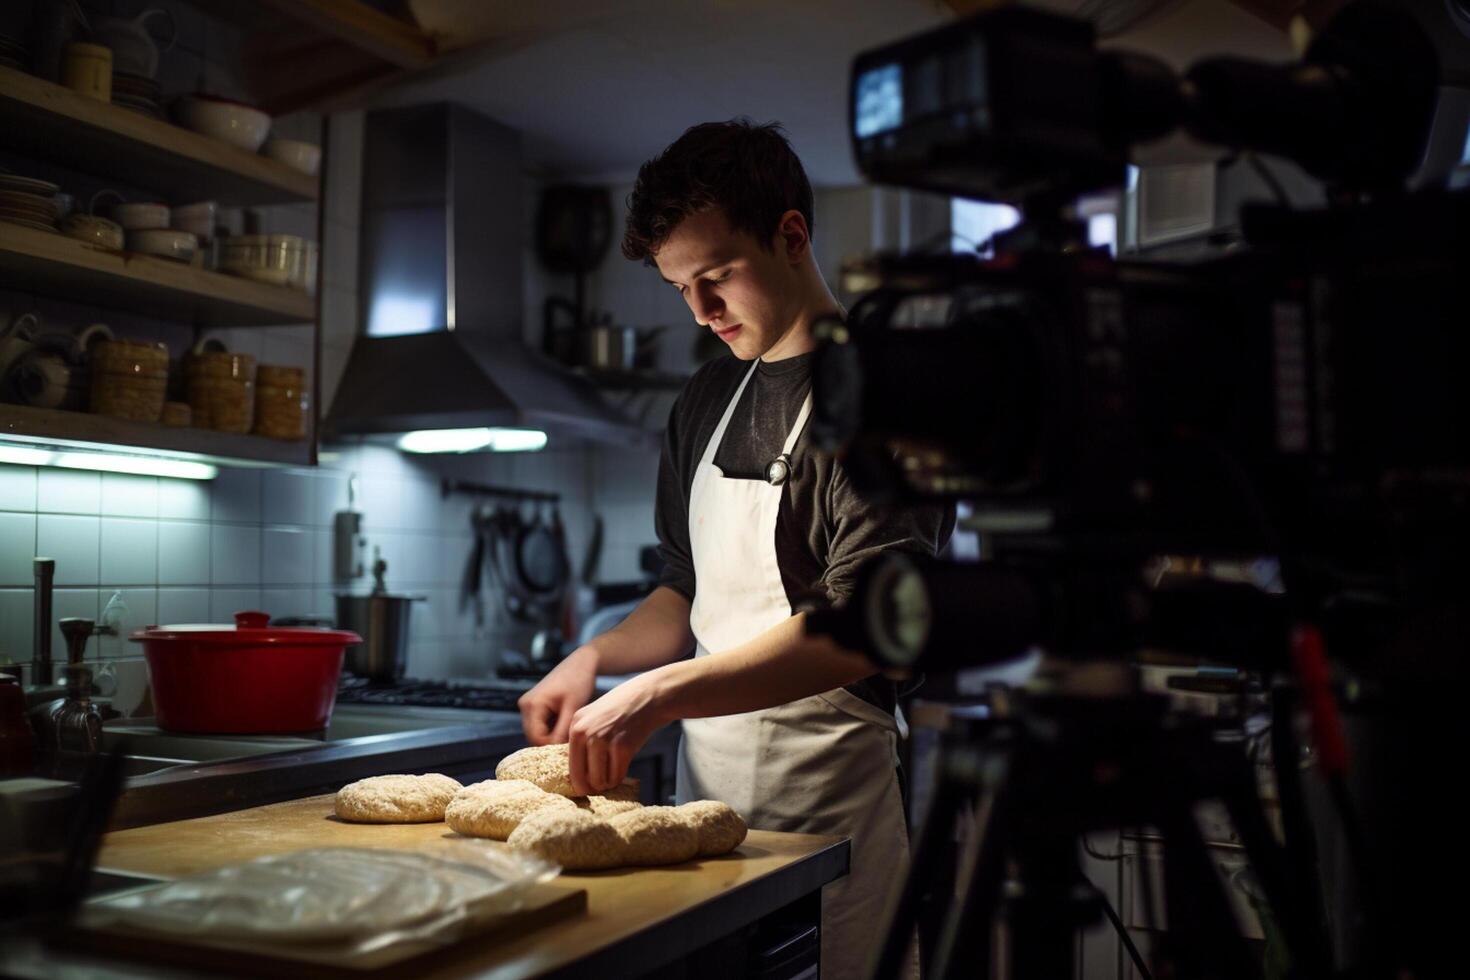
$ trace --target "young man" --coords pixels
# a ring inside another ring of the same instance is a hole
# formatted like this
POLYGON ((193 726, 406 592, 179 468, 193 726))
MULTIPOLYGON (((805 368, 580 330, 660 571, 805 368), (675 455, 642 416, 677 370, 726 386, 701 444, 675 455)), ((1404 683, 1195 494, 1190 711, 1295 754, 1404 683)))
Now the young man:
POLYGON ((894 690, 865 660, 824 638, 805 636, 802 606, 846 600, 859 565, 887 548, 937 554, 954 526, 950 509, 878 510, 854 494, 840 463, 807 447, 815 321, 843 313, 817 268, 811 249, 812 193, 803 168, 778 128, 739 121, 697 125, 641 169, 629 203, 623 254, 649 263, 685 298, 697 323, 727 343, 731 355, 706 363, 688 383, 670 414, 659 474, 656 524, 666 568, 659 587, 620 625, 575 651, 520 701, 525 731, 532 744, 569 741, 573 786, 585 794, 620 782, 632 757, 657 727, 682 719, 677 797, 723 799, 757 829, 847 835, 853 839, 850 874, 823 891, 822 972, 832 976, 857 976, 881 938, 875 929, 890 885, 907 856, 907 837, 895 767, 898 729, 894 690), (642 673, 591 703, 597 674, 642 673))

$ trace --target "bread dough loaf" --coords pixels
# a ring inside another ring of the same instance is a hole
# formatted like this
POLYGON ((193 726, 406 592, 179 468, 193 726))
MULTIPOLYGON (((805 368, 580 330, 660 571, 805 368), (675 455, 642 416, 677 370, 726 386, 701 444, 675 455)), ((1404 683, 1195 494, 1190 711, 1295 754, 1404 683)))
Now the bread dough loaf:
POLYGON ((601 796, 610 801, 641 803, 638 783, 630 779, 625 779, 621 784, 603 792, 601 796))
POLYGON ((521 780, 497 781, 476 784, 458 793, 447 807, 444 819, 451 829, 460 834, 503 841, 531 814, 547 809, 577 812, 577 805, 566 797, 545 792, 529 782, 521 780))
POLYGON ((496 780, 527 780, 546 791, 568 797, 575 796, 570 783, 569 772, 569 746, 564 743, 527 747, 505 757, 496 767, 496 780))
POLYGON ((633 800, 614 799, 604 796, 593 795, 593 796, 575 798, 579 808, 593 813, 603 818, 641 808, 642 804, 633 800))
POLYGON ((463 787, 456 779, 440 774, 412 775, 393 774, 366 778, 343 787, 336 795, 334 809, 337 816, 346 821, 372 823, 413 823, 441 821, 451 800, 463 787))
POLYGON ((625 846, 624 862, 635 865, 660 865, 681 863, 695 858, 699 853, 700 835, 693 822, 678 812, 677 808, 665 806, 649 806, 608 817, 608 823, 615 829, 625 846))
POLYGON ((507 842, 513 847, 528 851, 560 865, 567 870, 600 870, 626 865, 626 844, 610 823, 588 810, 580 810, 573 805, 569 811, 558 809, 544 809, 529 816, 520 823, 510 835, 507 842))
POLYGON ((720 801, 700 800, 679 805, 676 810, 680 817, 694 826, 699 834, 699 857, 711 857, 726 854, 741 844, 747 835, 747 827, 743 819, 728 805, 720 801))

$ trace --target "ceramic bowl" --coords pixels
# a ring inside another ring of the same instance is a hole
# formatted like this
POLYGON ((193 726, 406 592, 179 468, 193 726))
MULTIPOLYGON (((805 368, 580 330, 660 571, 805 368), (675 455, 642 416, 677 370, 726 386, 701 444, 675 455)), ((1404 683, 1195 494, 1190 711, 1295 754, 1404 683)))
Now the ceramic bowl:
POLYGON ((204 201, 172 208, 171 216, 171 227, 194 234, 201 242, 208 241, 213 237, 218 211, 216 201, 204 201))
POLYGON ((124 230, 119 224, 108 219, 82 213, 72 213, 61 220, 59 227, 62 234, 90 243, 113 249, 121 250, 124 246, 124 230))
POLYGON ((302 141, 276 138, 266 142, 262 150, 263 154, 307 175, 316 176, 318 172, 321 158, 321 148, 317 145, 302 141))
POLYGON ((239 102, 203 95, 190 95, 180 99, 177 105, 180 120, 188 128, 200 133, 226 142, 250 152, 257 152, 270 130, 271 118, 268 114, 239 102))
POLYGON ((198 238, 189 232, 169 229, 164 230, 150 229, 127 232, 128 250, 184 262, 192 260, 198 248, 198 238))
POLYGON ((157 229, 166 229, 170 227, 171 212, 167 205, 159 203, 123 203, 112 206, 110 213, 116 222, 128 231, 157 229))

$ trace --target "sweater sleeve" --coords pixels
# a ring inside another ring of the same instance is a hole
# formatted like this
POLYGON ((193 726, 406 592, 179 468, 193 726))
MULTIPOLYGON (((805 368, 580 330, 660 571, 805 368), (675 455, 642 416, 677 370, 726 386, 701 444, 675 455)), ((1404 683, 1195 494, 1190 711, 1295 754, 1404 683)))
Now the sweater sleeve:
POLYGON ((954 529, 956 517, 953 504, 929 504, 876 506, 859 496, 848 480, 840 462, 835 468, 828 490, 831 526, 827 565, 821 577, 818 592, 825 592, 827 601, 839 605, 851 598, 859 569, 868 561, 882 552, 892 549, 936 557, 945 547, 954 529))
POLYGON ((688 511, 688 487, 682 455, 688 452, 688 446, 679 446, 682 436, 680 414, 685 395, 681 394, 671 410, 664 435, 657 480, 655 510, 655 528, 659 543, 659 552, 664 564, 659 584, 671 588, 693 602, 696 582, 689 536, 688 511))

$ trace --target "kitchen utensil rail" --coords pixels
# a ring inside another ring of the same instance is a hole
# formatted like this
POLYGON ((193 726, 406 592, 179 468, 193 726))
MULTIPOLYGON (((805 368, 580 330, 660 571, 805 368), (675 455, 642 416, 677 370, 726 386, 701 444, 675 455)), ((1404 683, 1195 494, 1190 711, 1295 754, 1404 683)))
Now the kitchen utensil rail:
POLYGON ((447 497, 454 493, 486 497, 496 497, 509 500, 558 503, 561 495, 555 492, 496 486, 465 481, 444 479, 441 484, 441 496, 447 497))

